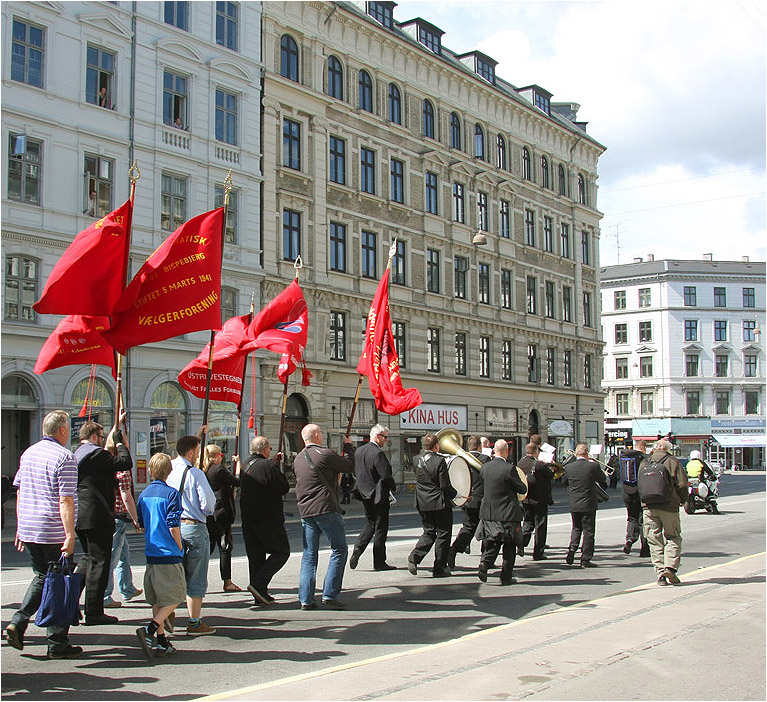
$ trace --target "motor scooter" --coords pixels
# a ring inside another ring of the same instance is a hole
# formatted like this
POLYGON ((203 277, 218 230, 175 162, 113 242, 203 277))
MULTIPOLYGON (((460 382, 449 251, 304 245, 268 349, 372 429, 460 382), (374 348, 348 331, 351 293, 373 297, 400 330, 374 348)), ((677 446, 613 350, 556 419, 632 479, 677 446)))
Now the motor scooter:
POLYGON ((709 513, 716 514, 720 514, 717 502, 718 494, 719 480, 707 481, 691 478, 688 485, 688 497, 684 505, 684 511, 688 514, 694 514, 697 509, 704 509, 709 513))

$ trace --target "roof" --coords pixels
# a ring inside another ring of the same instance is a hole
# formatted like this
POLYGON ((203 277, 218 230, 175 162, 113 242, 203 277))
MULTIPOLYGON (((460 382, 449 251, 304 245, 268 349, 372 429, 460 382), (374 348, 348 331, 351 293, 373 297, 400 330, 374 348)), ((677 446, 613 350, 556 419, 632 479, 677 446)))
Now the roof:
POLYGON ((695 275, 765 275, 765 262, 687 260, 665 259, 666 260, 647 261, 603 267, 600 271, 600 278, 602 282, 665 274, 672 275, 677 274, 686 276, 695 275))

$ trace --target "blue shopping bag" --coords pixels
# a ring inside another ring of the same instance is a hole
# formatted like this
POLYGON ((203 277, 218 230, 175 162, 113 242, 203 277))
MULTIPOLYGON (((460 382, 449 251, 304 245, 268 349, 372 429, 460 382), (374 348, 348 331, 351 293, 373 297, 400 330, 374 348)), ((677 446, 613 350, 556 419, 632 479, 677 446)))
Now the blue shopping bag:
POLYGON ((41 603, 36 615, 35 624, 40 627, 72 625, 78 625, 81 618, 79 602, 83 574, 72 572, 69 560, 63 552, 61 558, 58 562, 51 562, 44 581, 41 603))

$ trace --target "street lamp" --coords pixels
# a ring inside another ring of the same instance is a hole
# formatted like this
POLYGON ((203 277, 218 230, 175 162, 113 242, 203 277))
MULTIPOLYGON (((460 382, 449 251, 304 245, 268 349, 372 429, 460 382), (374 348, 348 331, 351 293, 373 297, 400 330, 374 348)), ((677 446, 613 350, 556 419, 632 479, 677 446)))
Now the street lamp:
POLYGON ((472 240, 472 244, 476 246, 482 246, 488 244, 488 240, 485 234, 481 231, 477 231, 472 240))

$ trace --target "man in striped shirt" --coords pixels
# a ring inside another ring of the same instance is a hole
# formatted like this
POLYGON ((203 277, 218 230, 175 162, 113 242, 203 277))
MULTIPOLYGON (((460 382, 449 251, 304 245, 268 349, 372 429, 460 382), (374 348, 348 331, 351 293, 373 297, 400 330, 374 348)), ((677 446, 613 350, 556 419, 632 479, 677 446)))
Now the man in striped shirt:
MULTIPOLYGON (((77 466, 72 454, 67 447, 70 436, 70 417, 65 411, 54 411, 45 416, 43 423, 43 438, 24 452, 14 482, 18 489, 16 546, 19 551, 26 550, 30 558, 34 577, 28 588, 20 608, 14 615, 6 630, 8 644, 19 650, 23 650, 23 637, 29 621, 40 606, 44 581, 49 562, 59 560, 62 553, 71 559, 75 546, 75 522, 77 510, 77 466)), ((69 625, 47 627, 48 659, 75 658, 82 653, 82 647, 70 645, 68 635, 69 625)))

